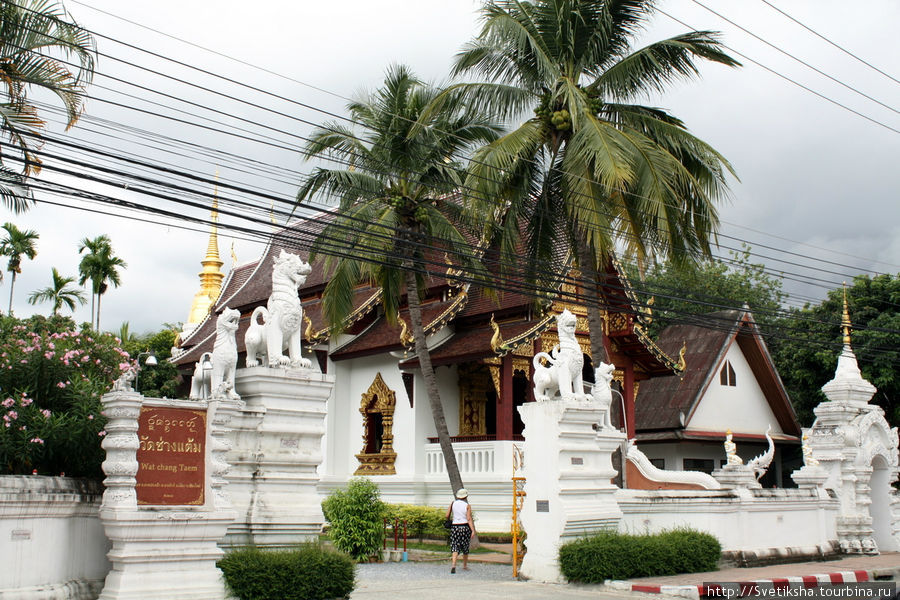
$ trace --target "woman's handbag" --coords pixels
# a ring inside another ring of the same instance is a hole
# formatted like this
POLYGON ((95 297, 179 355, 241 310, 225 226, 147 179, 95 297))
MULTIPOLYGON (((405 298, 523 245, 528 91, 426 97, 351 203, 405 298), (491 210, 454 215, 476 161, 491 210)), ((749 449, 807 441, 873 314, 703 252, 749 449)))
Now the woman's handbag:
MULTIPOLYGON (((447 516, 444 521, 443 526, 446 529, 451 529, 453 523, 452 514, 451 516, 447 516)), ((448 513, 452 513, 452 505, 451 503, 449 510, 448 508, 448 513)))

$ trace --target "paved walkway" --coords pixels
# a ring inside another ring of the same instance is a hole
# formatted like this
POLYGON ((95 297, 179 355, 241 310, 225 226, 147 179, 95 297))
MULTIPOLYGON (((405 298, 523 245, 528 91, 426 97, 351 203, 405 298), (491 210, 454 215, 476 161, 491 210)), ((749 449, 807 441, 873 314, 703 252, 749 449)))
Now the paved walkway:
MULTIPOLYGON (((423 598, 431 600, 457 600, 461 597, 471 600, 497 600, 508 598, 519 600, 534 600, 548 598, 573 599, 592 598, 599 600, 630 598, 645 600, 672 598, 670 594, 629 591, 609 585, 548 584, 513 580, 510 565, 511 556, 503 551, 511 551, 510 545, 483 544, 487 547, 497 546, 501 553, 470 555, 470 570, 462 571, 460 562, 456 574, 449 574, 449 557, 432 556, 433 561, 423 562, 360 564, 357 570, 357 587, 351 596, 351 600, 385 600, 423 598)), ((695 586, 707 582, 750 581, 857 571, 870 571, 876 576, 900 576, 900 553, 887 553, 877 556, 853 556, 838 560, 774 565, 750 568, 729 568, 713 572, 673 576, 635 579, 629 583, 651 590, 655 587, 695 586)))

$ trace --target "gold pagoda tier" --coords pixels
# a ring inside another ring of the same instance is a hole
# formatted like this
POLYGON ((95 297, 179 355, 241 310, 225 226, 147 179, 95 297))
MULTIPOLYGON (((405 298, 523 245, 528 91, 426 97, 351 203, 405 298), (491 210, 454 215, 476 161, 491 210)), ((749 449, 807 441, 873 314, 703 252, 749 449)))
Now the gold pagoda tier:
POLYGON ((214 198, 211 216, 211 227, 208 246, 205 258, 201 261, 202 269, 199 274, 200 282, 200 289, 194 296, 188 319, 185 324, 186 330, 199 324, 209 313, 220 293, 224 275, 221 269, 224 263, 221 259, 219 254, 217 234, 218 206, 218 200, 214 198))

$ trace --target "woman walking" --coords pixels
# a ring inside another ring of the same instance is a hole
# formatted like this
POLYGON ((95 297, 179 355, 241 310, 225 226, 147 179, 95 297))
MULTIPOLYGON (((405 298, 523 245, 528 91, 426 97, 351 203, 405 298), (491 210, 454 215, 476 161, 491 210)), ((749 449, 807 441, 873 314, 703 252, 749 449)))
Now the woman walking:
POLYGON ((468 560, 470 540, 475 534, 475 528, 472 520, 471 507, 467 501, 468 491, 464 488, 460 488, 456 493, 457 499, 453 501, 448 509, 446 518, 452 518, 452 523, 450 531, 450 540, 452 556, 451 574, 455 574, 458 555, 462 552, 463 558, 463 569, 468 570, 468 560))

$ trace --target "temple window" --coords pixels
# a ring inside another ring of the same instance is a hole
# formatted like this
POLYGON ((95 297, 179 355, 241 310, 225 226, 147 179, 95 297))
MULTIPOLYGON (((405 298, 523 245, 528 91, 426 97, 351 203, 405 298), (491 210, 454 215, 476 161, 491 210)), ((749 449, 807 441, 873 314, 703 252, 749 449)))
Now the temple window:
POLYGON ((726 361, 722 368, 720 372, 720 384, 724 386, 736 386, 736 375, 733 367, 730 361, 726 361))
POLYGON ((711 459, 683 458, 683 469, 686 471, 698 471, 710 474, 712 473, 715 467, 715 461, 711 459))
POLYGON ((396 473, 394 464, 397 456, 392 447, 393 440, 392 429, 395 404, 395 393, 387 387, 379 372, 367 391, 362 395, 360 409, 363 419, 363 448, 360 454, 356 455, 360 464, 354 475, 387 475, 396 473))

